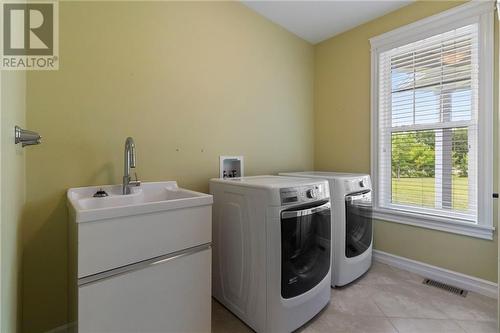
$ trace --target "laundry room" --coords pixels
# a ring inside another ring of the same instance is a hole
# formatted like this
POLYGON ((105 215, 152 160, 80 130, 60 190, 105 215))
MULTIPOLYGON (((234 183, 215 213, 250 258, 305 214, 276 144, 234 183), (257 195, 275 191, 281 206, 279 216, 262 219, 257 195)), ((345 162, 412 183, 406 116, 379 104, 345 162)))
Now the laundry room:
POLYGON ((0 333, 251 333, 364 333, 499 332, 499 244, 498 240, 499 144, 499 7, 496 1, 345 0, 127 1, 4 0, 0 2, 0 311, 0 333))

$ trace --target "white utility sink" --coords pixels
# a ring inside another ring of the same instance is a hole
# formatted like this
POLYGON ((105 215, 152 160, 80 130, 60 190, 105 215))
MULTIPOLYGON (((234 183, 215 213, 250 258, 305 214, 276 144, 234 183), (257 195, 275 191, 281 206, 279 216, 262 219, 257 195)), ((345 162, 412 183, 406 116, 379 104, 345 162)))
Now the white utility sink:
POLYGON ((211 225, 213 200, 211 195, 179 188, 175 181, 145 183, 131 188, 131 194, 122 195, 122 185, 96 186, 69 189, 67 193, 70 218, 69 226, 70 264, 71 279, 75 292, 70 293, 71 314, 77 312, 79 333, 104 332, 209 332, 211 307, 211 225), (95 192, 104 190, 108 196, 94 197, 95 192))
POLYGON ((114 185, 98 186, 75 188, 68 190, 67 194, 69 203, 75 214, 77 223, 124 216, 134 215, 211 204, 212 202, 212 196, 207 194, 184 189, 178 187, 176 181, 167 181, 165 182, 152 182, 142 183, 141 186, 131 188, 132 194, 122 195, 122 185, 114 185), (93 196, 98 190, 103 190, 109 195, 105 197, 95 197, 93 196))
POLYGON ((101 272, 203 244, 211 244, 211 207, 213 200, 211 195, 180 188, 174 180, 165 182, 147 182, 132 188, 132 194, 122 195, 122 185, 93 186, 69 189, 67 193, 71 225, 77 227, 76 234, 79 260, 78 265, 78 279, 101 272), (104 197, 93 197, 98 190, 103 190, 109 195, 104 197))

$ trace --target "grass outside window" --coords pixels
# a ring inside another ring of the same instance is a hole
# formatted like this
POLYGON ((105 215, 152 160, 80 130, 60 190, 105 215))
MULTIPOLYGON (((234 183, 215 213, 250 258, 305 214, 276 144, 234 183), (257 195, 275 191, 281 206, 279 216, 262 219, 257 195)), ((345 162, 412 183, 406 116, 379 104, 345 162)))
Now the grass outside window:
MULTIPOLYGON (((392 203, 396 204, 411 205, 415 206, 435 208, 435 178, 431 177, 408 178, 392 178, 392 203)), ((466 177, 453 176, 452 185, 452 205, 454 210, 464 211, 468 210, 468 178, 466 177)))

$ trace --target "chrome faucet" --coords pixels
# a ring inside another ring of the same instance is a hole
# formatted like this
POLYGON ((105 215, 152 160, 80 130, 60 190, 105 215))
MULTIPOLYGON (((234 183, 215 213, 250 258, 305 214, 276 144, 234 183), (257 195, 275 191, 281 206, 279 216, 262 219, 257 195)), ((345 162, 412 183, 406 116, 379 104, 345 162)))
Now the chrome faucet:
POLYGON ((131 193, 130 186, 140 186, 141 182, 137 178, 137 173, 134 174, 136 179, 132 182, 130 175, 130 169, 136 167, 136 158, 135 145, 134 141, 132 137, 128 137, 125 142, 124 159, 124 172, 122 189, 122 193, 125 195, 131 193))

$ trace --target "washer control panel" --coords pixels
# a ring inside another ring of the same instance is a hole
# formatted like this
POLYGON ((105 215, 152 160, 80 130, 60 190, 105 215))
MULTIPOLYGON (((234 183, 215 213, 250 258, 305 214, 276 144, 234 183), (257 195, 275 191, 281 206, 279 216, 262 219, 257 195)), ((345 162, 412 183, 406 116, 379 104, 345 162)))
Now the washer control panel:
POLYGON ((317 200, 321 199, 325 199, 329 197, 324 184, 318 184, 314 185, 311 185, 299 187, 285 188, 280 188, 280 193, 281 201, 282 205, 286 205, 291 204, 308 202, 317 200))

